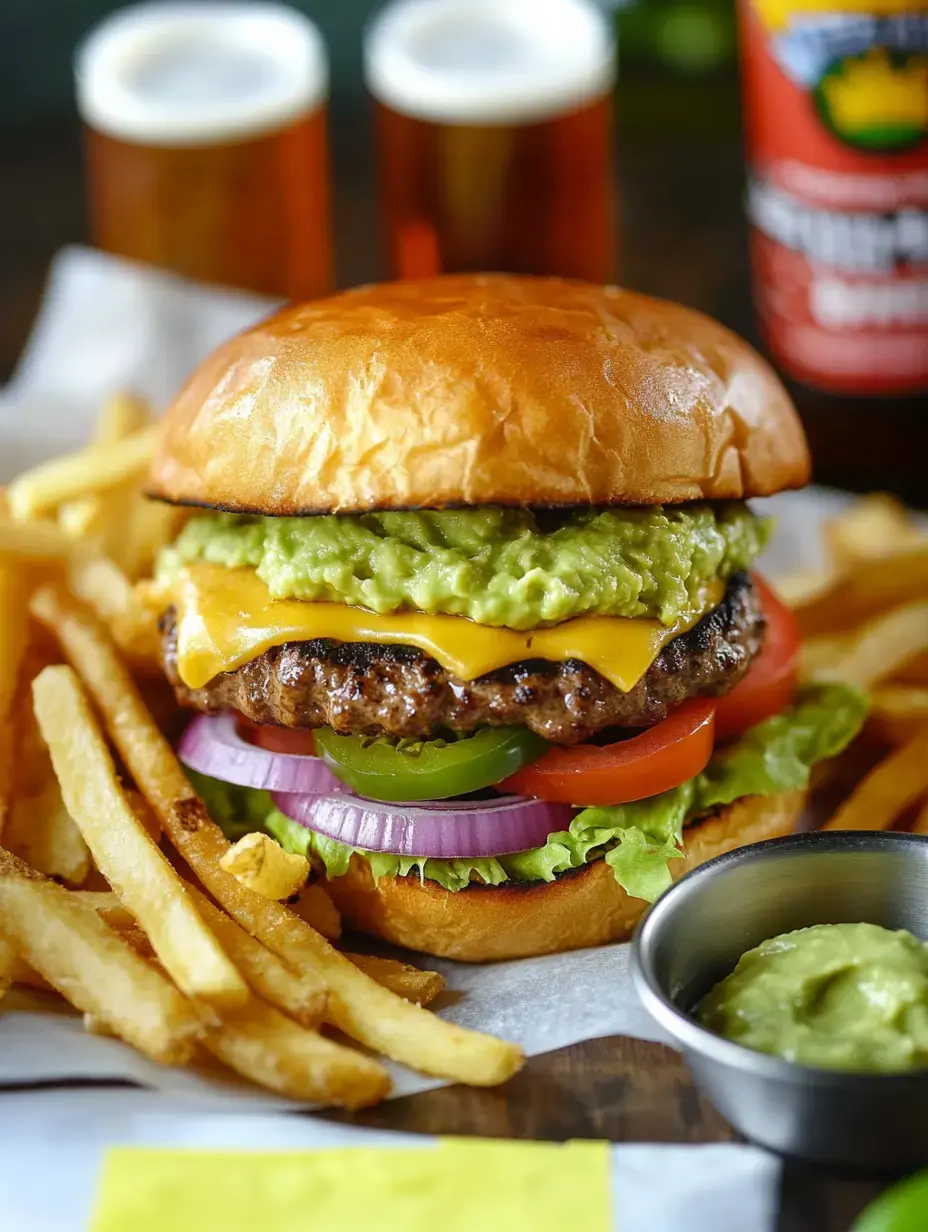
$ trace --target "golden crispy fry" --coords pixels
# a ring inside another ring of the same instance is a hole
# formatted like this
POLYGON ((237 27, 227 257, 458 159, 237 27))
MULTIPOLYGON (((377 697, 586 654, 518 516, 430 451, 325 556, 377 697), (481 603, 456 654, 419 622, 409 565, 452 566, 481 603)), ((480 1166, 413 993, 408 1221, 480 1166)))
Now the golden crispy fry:
POLYGON ((100 619, 108 623, 128 610, 132 600, 132 584, 114 561, 104 557, 94 557, 74 562, 69 574, 69 582, 75 593, 92 607, 100 619))
POLYGON ((17 956, 12 969, 12 985, 17 986, 25 986, 37 991, 52 993, 56 991, 46 979, 21 958, 17 956))
POLYGON ((15 740, 15 725, 13 721, 13 711, 20 674, 28 645, 29 625, 25 594, 15 572, 7 566, 0 564, 0 838, 4 832, 12 799, 15 740))
POLYGON ((162 964, 184 993, 218 1004, 240 1003, 247 998, 247 986, 215 937, 203 922, 181 880, 140 823, 124 795, 109 752, 76 674, 70 667, 47 667, 33 683, 34 705, 39 724, 48 745, 66 804, 91 849, 96 865, 148 935, 162 964))
POLYGON ((131 580, 150 576, 157 554, 176 538, 182 524, 188 515, 186 511, 145 498, 136 492, 133 496, 128 511, 128 516, 121 535, 115 536, 110 552, 131 580))
POLYGON ((293 913, 303 920, 328 940, 337 940, 341 935, 341 918, 335 905, 321 884, 314 883, 304 887, 295 901, 291 900, 287 904, 293 913))
POLYGON ((898 683, 922 687, 928 689, 928 651, 913 658, 908 662, 894 675, 893 680, 898 683))
POLYGON ((329 991, 327 1018, 344 1032, 377 1051, 426 1073, 476 1085, 494 1085, 506 1080, 522 1066, 522 1051, 515 1045, 449 1024, 387 991, 351 964, 316 932, 278 903, 253 894, 220 867, 220 860, 230 845, 192 790, 172 750, 144 706, 134 682, 96 622, 58 592, 47 590, 35 613, 56 632, 69 659, 82 676, 105 719, 109 732, 134 780, 161 821, 165 833, 209 893, 244 928, 297 971, 310 967, 324 979, 329 991))
POLYGON ((117 443, 106 445, 93 445, 75 454, 55 458, 17 477, 8 488, 8 502, 15 521, 29 521, 54 511, 64 502, 114 488, 141 477, 149 466, 158 434, 158 425, 151 425, 117 443))
POLYGON ((108 1024, 96 1015, 86 1012, 83 1016, 83 1026, 86 1033, 107 1038, 118 1038, 117 1033, 110 1028, 108 1024))
POLYGON ((907 808, 928 793, 928 729, 917 733, 908 743, 893 751, 872 770, 855 788, 853 792, 822 829, 828 830, 881 830, 889 828, 907 808))
POLYGON ((928 542, 919 541, 896 556, 871 559, 855 565, 834 583, 825 594, 794 610, 803 637, 812 637, 848 631, 891 608, 905 605, 928 595, 928 542))
POLYGON ((136 955, 95 913, 87 910, 70 892, 49 881, 4 850, 0 848, 0 929, 22 954, 23 958, 79 1010, 99 1017, 128 1042, 161 1062, 181 1065, 191 1059, 194 1042, 203 1035, 210 1021, 208 1013, 187 999, 151 965, 136 955))
POLYGON ((408 964, 386 957, 351 953, 344 951, 345 956, 357 967, 387 989, 406 1000, 425 1007, 445 989, 445 981, 439 973, 420 969, 408 964))
POLYGON ((390 1079, 383 1067, 375 1060, 298 1025, 270 1006, 254 998, 246 1005, 223 1013, 222 1029, 203 1040, 204 1047, 225 1065, 258 1084, 300 1100, 331 1103, 348 1108, 357 1108, 377 1103, 389 1093, 390 1079))
POLYGON ((258 831, 245 835, 227 850, 220 864, 243 885, 266 898, 283 900, 298 892, 306 883, 310 869, 309 861, 303 856, 287 852, 271 837, 258 831))
POLYGON ((889 683, 879 688, 872 694, 871 709, 868 721, 869 729, 878 739, 894 745, 907 743, 922 727, 928 726, 928 688, 889 683))
MULTIPOLYGON (((69 537, 76 539, 96 538, 104 541, 108 529, 107 520, 115 518, 117 528, 124 525, 131 512, 135 487, 129 486, 118 493, 122 503, 115 510, 109 493, 105 499, 98 496, 79 497, 62 505, 58 511, 58 521, 61 528, 69 537)), ((150 409, 145 401, 129 393, 122 392, 110 397, 101 409, 92 441, 95 446, 109 447, 131 436, 151 423, 150 409)))
POLYGON ((312 969, 306 969, 298 974, 289 968, 286 963, 243 929, 199 891, 188 885, 201 914, 256 994, 305 1026, 315 1026, 323 1019, 326 999, 325 985, 312 969))
POLYGON ((830 567, 821 569, 800 569, 791 573, 778 575, 773 580, 778 597, 788 606, 792 608, 804 607, 829 593, 836 583, 837 575, 830 567))
POLYGON ((92 866, 91 854, 82 834, 65 806, 57 780, 51 772, 43 790, 23 794, 17 793, 11 807, 5 841, 8 848, 38 871, 63 882, 71 888, 84 886, 92 866))
POLYGON ((146 398, 130 391, 120 391, 109 397, 100 409, 94 435, 94 443, 106 445, 113 444, 133 435, 150 424, 152 419, 151 406, 146 398))
POLYGON ((844 569, 882 557, 896 556, 927 538, 916 526, 908 509, 894 497, 877 492, 858 500, 844 513, 825 525, 824 536, 830 553, 839 569, 844 569))
POLYGON ((144 797, 137 791, 133 789, 125 789, 125 795, 128 803, 138 820, 155 844, 160 844, 162 833, 160 824, 144 797))
POLYGON ((928 599, 889 611, 869 621, 851 636, 842 650, 827 667, 819 668, 814 674, 817 679, 839 681, 865 688, 872 686, 892 676, 911 659, 928 649, 928 599))
POLYGON ((113 637, 120 649, 134 661, 158 663, 160 650, 156 615, 140 598, 127 577, 115 562, 104 556, 75 561, 69 573, 70 585, 75 594, 86 602, 109 627, 113 637))
POLYGON ((0 559, 8 558, 14 563, 52 563, 64 560, 71 550, 71 542, 54 523, 41 521, 23 524, 12 521, 0 514, 0 559))
POLYGON ((75 893, 74 897, 89 909, 93 910, 99 914, 111 928, 121 933, 136 926, 135 917, 120 902, 116 894, 111 891, 90 891, 82 890, 75 893))
POLYGON ((23 665, 16 705, 14 766, 16 780, 4 840, 6 847, 38 871, 74 887, 82 886, 89 875, 92 865, 89 849, 64 804, 48 751, 37 725, 31 704, 31 679, 56 657, 57 647, 47 643, 45 630, 33 623, 30 627, 30 646, 23 665))
POLYGON ((138 954, 142 957, 151 960, 156 960, 157 958, 150 940, 141 929, 136 926, 121 930, 117 930, 122 939, 138 954))
POLYGON ((834 670, 846 656, 851 645, 851 636, 845 633, 841 635, 825 636, 809 639, 801 645, 801 674, 803 679, 810 680, 817 679, 834 670))

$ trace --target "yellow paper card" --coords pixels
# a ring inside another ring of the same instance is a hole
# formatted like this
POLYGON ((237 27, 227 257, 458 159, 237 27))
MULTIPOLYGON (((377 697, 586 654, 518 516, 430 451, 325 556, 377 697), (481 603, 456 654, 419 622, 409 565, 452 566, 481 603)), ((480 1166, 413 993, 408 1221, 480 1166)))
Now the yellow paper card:
POLYGON ((204 1151, 120 1148, 109 1151, 104 1162, 91 1232, 320 1232, 497 1232, 562 1232, 566 1229, 606 1232, 611 1228, 609 1144, 595 1142, 560 1145, 447 1139, 434 1148, 346 1148, 285 1152, 204 1151))

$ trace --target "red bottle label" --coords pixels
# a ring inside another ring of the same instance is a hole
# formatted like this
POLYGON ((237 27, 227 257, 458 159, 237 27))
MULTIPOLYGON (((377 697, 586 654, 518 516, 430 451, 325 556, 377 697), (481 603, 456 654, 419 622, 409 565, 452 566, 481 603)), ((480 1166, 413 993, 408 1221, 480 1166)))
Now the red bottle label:
POLYGON ((750 177, 748 194, 755 296, 762 331, 772 355, 784 370, 811 386, 837 393, 906 393, 928 387, 928 4, 907 5, 901 0, 741 0, 744 96, 750 177))

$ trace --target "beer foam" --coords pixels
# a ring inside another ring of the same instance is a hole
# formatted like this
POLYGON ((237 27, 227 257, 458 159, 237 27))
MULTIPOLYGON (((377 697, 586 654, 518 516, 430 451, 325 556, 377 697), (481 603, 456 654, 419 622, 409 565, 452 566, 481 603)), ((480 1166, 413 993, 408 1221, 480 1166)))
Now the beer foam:
POLYGON ((365 40, 365 78, 371 94, 391 109, 416 118, 452 123, 499 124, 537 121, 563 114, 610 91, 615 81, 615 39, 605 14, 589 0, 395 0, 370 23, 365 40))
POLYGON ((325 46, 315 24, 295 10, 273 3, 153 3, 120 10, 91 31, 78 50, 75 61, 78 107, 83 120, 96 130, 123 140, 151 145, 192 146, 226 142, 279 129, 323 103, 328 92, 328 64, 325 46))

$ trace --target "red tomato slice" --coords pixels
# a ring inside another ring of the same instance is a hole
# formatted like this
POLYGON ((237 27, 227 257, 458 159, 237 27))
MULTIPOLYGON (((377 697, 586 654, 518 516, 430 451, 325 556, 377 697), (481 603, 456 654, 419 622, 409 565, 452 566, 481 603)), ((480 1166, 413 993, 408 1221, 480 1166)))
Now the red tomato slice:
POLYGON ((499 785, 498 790, 579 806, 619 804, 652 796, 676 786, 698 774, 706 765, 713 751, 715 701, 692 700, 683 703, 662 722, 638 735, 605 747, 588 744, 555 748, 499 785))
POLYGON ((740 734, 748 728, 786 709, 794 699, 798 678, 800 647, 800 636, 793 613, 783 604, 764 580, 754 574, 753 582, 760 594, 767 625, 765 641, 762 649, 745 676, 735 687, 716 702, 716 739, 727 740, 740 734))
POLYGON ((249 743, 272 752, 305 756, 317 756, 312 729, 286 728, 270 725, 258 725, 239 715, 236 725, 240 736, 249 743))

